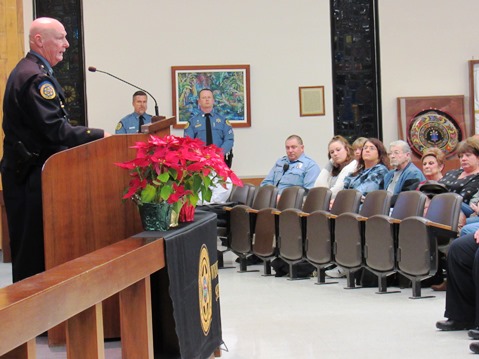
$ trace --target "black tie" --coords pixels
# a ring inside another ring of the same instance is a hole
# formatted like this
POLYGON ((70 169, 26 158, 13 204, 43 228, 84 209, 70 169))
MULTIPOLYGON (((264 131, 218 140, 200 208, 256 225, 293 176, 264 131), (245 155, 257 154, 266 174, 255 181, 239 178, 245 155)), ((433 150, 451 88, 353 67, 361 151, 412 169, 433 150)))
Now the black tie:
POLYGON ((210 113, 205 113, 206 131, 206 145, 210 145, 213 143, 212 138, 212 131, 210 119, 210 113))
POLYGON ((140 115, 139 118, 139 126, 138 133, 141 133, 141 128, 144 123, 144 119, 143 115, 140 115))

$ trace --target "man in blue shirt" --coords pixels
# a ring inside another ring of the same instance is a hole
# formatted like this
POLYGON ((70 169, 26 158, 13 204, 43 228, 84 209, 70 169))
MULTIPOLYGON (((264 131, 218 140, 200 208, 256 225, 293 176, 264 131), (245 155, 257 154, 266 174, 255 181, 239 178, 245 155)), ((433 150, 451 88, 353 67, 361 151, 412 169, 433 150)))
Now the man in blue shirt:
POLYGON ((198 103, 200 111, 189 120, 184 130, 184 135, 193 138, 199 138, 208 145, 213 144, 222 149, 225 156, 229 154, 233 147, 234 143, 234 134, 231 124, 221 115, 214 110, 214 98, 212 90, 205 88, 200 91, 198 95, 198 103), (209 119, 210 124, 211 138, 208 142, 208 136, 207 119, 209 119))
POLYGON ((394 204, 398 194, 403 191, 414 190, 418 187, 419 183, 426 180, 426 179, 421 170, 414 165, 411 161, 411 149, 407 142, 400 140, 391 143, 389 155, 390 161, 390 165, 396 169, 391 170, 385 175, 382 189, 386 190, 393 193, 392 206, 394 204))
POLYGON ((141 132, 141 125, 151 123, 152 116, 146 113, 147 107, 147 94, 143 91, 136 91, 133 95, 133 102, 134 112, 126 116, 119 121, 116 127, 115 132, 116 134, 139 133, 141 132))
POLYGON ((314 160, 313 160, 304 153, 304 146, 301 137, 294 135, 290 135, 285 142, 286 155, 277 160, 274 166, 266 177, 261 183, 260 186, 271 185, 277 186, 280 195, 285 188, 293 186, 300 186, 308 190, 313 187, 320 172, 320 168, 314 160))

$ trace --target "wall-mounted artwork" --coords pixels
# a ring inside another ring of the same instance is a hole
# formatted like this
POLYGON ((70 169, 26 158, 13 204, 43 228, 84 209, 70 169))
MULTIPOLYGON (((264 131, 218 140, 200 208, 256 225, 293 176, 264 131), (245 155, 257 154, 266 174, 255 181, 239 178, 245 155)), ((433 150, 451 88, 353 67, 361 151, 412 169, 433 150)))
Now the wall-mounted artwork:
POLYGON ((175 66, 171 68, 172 78, 172 102, 173 113, 176 117, 176 121, 175 128, 183 128, 188 120, 199 110, 197 102, 200 90, 207 88, 212 89, 215 101, 215 109, 229 121, 233 127, 251 127, 250 94, 250 65, 225 65, 211 66, 207 66, 175 66))

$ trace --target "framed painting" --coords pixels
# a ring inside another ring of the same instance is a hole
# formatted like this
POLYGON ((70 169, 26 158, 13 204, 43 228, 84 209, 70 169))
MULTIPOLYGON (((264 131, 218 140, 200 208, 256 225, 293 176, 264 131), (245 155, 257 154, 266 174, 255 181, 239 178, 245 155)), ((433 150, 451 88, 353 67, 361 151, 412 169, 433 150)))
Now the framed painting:
POLYGON ((198 95, 201 90, 205 88, 212 90, 215 101, 214 108, 230 122, 233 127, 251 127, 250 92, 250 65, 207 65, 205 66, 172 66, 171 70, 172 78, 172 101, 173 115, 177 118, 173 128, 183 128, 191 117, 200 110, 198 106, 198 95))
POLYGON ((472 129, 471 130, 471 134, 475 134, 477 129, 479 128, 479 60, 469 60, 469 72, 470 96, 469 100, 470 104, 470 113, 471 125, 472 129))
POLYGON ((310 86, 306 87, 299 87, 299 95, 300 113, 300 117, 309 116, 321 116, 325 115, 324 100, 324 86, 310 86))

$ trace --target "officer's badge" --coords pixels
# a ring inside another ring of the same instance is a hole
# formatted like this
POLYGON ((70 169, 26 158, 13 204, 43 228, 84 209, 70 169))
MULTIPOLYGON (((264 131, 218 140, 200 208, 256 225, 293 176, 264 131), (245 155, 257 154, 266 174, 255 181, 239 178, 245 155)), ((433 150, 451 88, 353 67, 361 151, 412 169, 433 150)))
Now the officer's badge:
POLYGON ((217 118, 216 121, 217 123, 221 123, 221 119, 219 118, 217 118))
POLYGON ((190 125, 189 122, 187 122, 184 128, 185 129, 187 129, 189 126, 190 125))
POLYGON ((48 81, 43 81, 39 86, 40 95, 45 99, 50 100, 55 98, 56 97, 56 93, 55 89, 52 84, 52 83, 48 81))
POLYGON ((230 124, 229 120, 226 120, 226 124, 229 126, 231 126, 231 122, 230 124))
POLYGON ((119 121, 116 127, 116 131, 122 130, 121 129, 122 127, 122 123, 120 122, 119 121))

